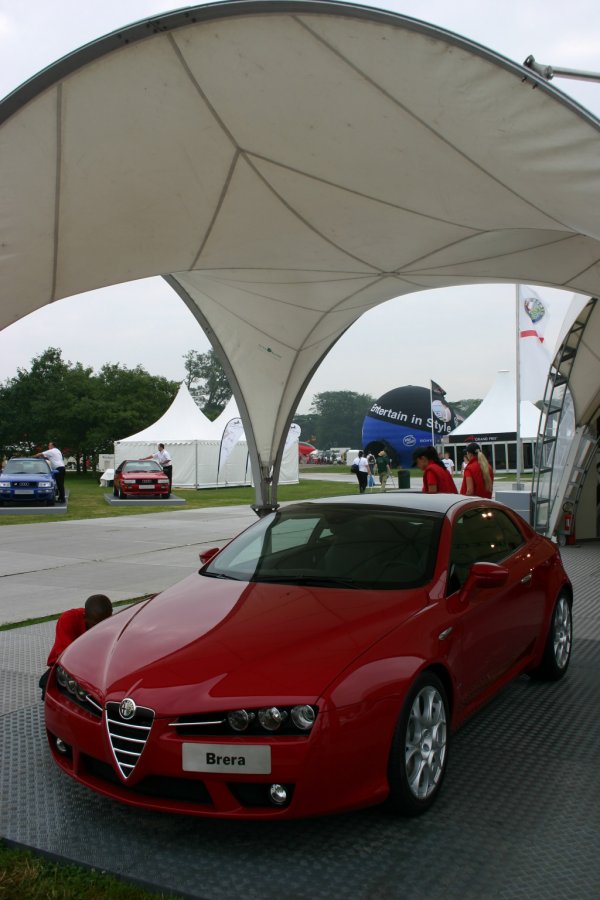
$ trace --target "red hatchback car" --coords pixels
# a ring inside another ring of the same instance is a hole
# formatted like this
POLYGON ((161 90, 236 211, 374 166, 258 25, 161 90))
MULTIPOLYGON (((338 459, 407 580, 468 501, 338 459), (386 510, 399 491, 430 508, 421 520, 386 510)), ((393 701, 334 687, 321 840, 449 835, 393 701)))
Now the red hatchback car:
POLYGON ((130 497, 168 497, 170 492, 168 479, 159 463, 153 460, 129 460, 121 463, 114 472, 113 491, 114 496, 123 499, 130 497))
POLYGON ((556 680, 567 672, 572 642, 572 590, 556 545, 539 535, 511 510, 493 501, 450 495, 390 493, 376 496, 343 497, 290 505, 259 520, 223 549, 204 552, 200 570, 172 588, 97 625, 65 650, 49 679, 44 712, 50 749, 57 764, 77 781, 106 796, 141 807, 205 816, 253 819, 291 818, 336 812, 388 801, 397 812, 413 816, 426 810, 438 795, 447 767, 450 733, 514 678, 524 673, 556 680))

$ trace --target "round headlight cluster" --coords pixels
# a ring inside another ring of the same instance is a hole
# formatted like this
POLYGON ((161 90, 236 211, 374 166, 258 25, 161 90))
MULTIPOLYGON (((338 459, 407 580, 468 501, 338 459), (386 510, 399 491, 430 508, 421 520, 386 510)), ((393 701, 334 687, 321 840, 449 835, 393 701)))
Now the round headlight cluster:
POLYGON ((56 676, 58 684, 62 687, 67 689, 72 695, 84 702, 87 698, 87 692, 60 664, 56 669, 56 676))
POLYGON ((227 723, 232 730, 239 733, 245 731, 255 722, 253 731, 256 731, 256 725, 268 732, 276 732, 286 725, 286 733, 289 729, 307 732, 313 727, 316 717, 316 708, 310 705, 305 704, 292 707, 285 707, 273 706, 261 708, 255 711, 243 709, 234 710, 227 713, 227 723))

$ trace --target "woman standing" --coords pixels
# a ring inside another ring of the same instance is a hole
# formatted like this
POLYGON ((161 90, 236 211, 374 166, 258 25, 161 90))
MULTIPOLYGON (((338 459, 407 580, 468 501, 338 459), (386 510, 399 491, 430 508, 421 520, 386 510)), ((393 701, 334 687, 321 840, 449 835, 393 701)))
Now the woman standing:
POLYGON ((433 446, 429 446, 415 451, 413 458, 413 464, 423 472, 423 484, 422 491, 428 493, 457 493, 457 489, 449 472, 444 465, 433 446))
POLYGON ((473 442, 466 445, 466 452, 467 464, 464 470, 462 484, 460 493, 469 496, 477 496, 491 499, 493 490, 493 469, 477 443, 473 442))

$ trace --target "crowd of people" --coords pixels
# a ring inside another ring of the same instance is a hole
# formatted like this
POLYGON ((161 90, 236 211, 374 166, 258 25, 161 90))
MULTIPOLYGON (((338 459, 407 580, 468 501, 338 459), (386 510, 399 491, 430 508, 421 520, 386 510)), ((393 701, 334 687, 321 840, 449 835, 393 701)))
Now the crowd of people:
MULTIPOLYGON (((443 459, 432 445, 415 450, 412 464, 423 472, 423 484, 422 491, 428 493, 459 493, 466 496, 492 498, 494 473, 491 465, 477 442, 470 442, 465 449, 464 460, 461 471, 462 481, 459 491, 454 480, 455 468, 454 462, 449 451, 445 451, 443 459)), ((360 494, 365 493, 368 487, 375 487, 375 474, 379 479, 380 490, 385 492, 388 479, 392 476, 391 461, 385 450, 378 451, 377 457, 360 449, 351 466, 351 471, 356 475, 360 494)))

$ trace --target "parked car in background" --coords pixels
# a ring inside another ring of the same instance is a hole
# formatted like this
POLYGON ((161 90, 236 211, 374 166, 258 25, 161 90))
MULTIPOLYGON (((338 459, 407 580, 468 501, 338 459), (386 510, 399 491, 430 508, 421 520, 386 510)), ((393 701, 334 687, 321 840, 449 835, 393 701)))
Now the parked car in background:
POLYGON ((161 466, 155 460, 128 460, 122 462, 114 472, 113 487, 113 495, 121 499, 137 497, 169 497, 169 481, 161 466))
POLYGON ((52 506, 56 501, 58 494, 56 484, 51 466, 46 460, 27 457, 12 457, 5 465, 0 474, 0 502, 4 504, 25 503, 40 503, 52 506))
MULTIPOLYGON (((66 649, 49 677, 44 717, 51 754, 66 774, 99 793, 135 806, 196 815, 246 819, 294 818, 353 809, 387 801, 400 814, 415 815, 426 811, 438 795, 447 767, 450 733, 515 677, 525 673, 556 680, 566 673, 570 659, 572 590, 556 545, 535 532, 515 512, 493 501, 445 494, 391 493, 293 503, 262 518, 223 548, 201 553, 201 570, 146 602, 131 607, 94 627, 66 649)), ((531 719, 547 715, 552 693, 530 691, 531 719)), ((515 749, 521 749, 522 735, 514 730, 515 749)))

